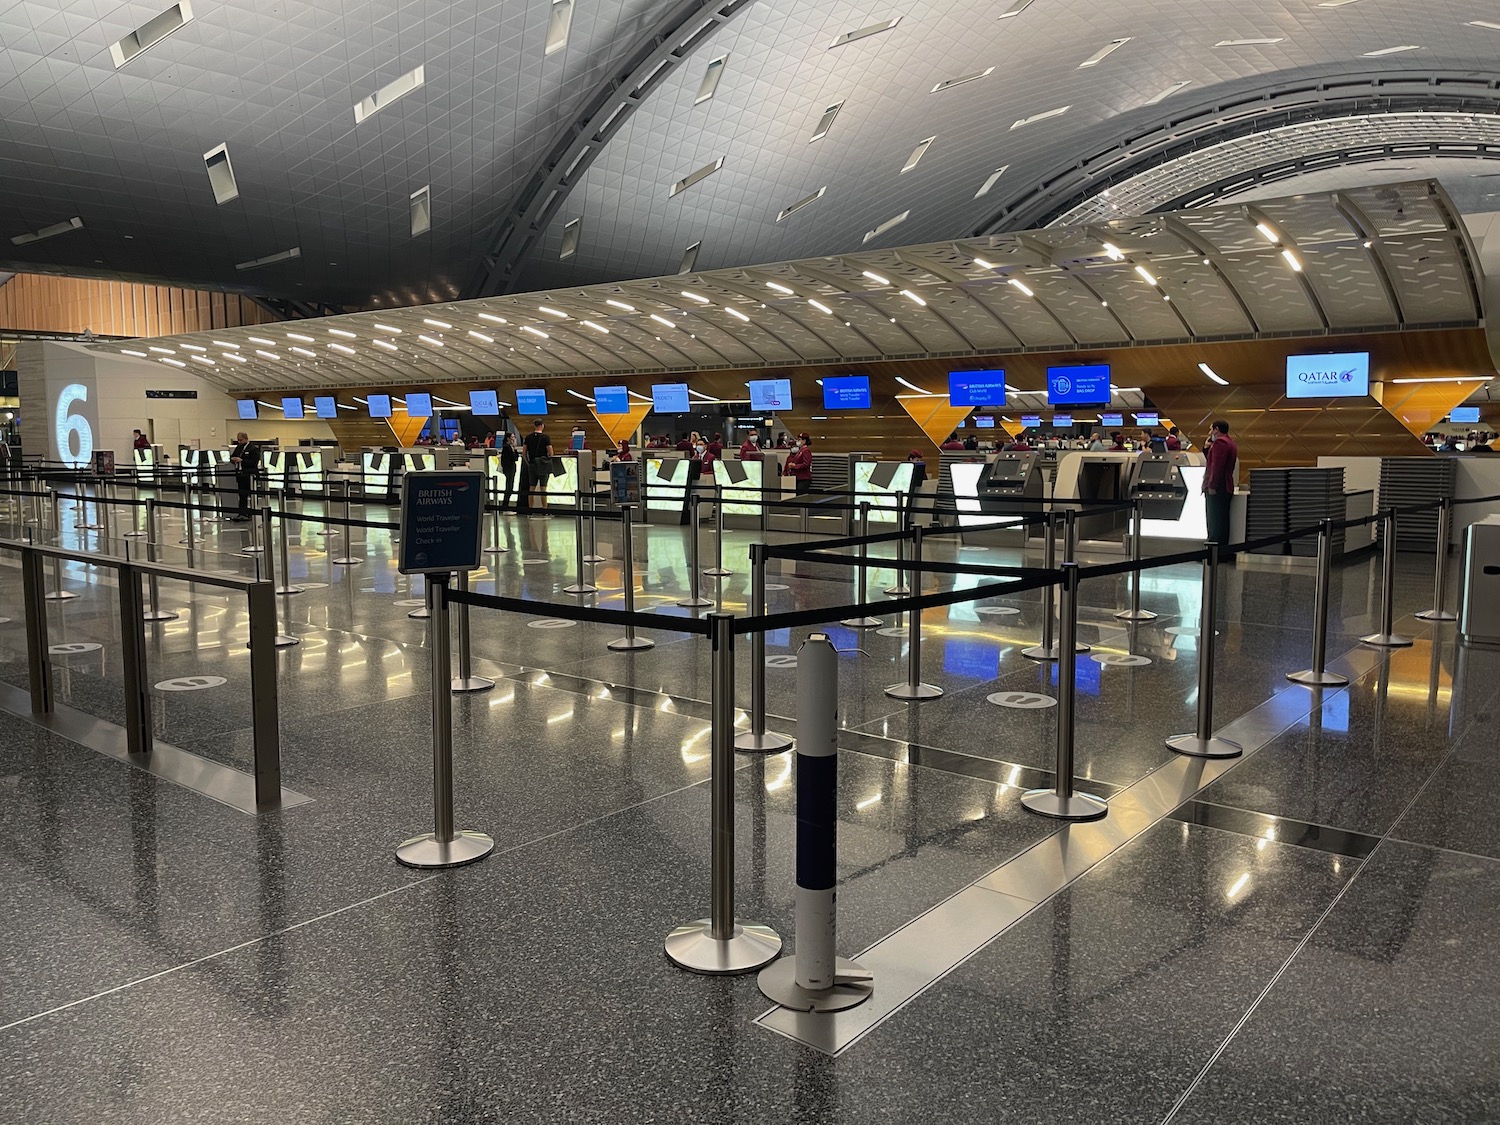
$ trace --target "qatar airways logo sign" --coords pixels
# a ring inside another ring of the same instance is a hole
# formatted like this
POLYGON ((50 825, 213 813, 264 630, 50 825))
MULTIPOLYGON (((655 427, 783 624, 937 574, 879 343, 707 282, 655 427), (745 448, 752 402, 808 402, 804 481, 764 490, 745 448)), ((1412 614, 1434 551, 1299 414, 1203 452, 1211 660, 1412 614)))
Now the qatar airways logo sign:
POLYGON ((1369 352, 1288 356, 1286 372, 1286 394, 1288 398, 1328 398, 1365 397, 1369 395, 1370 363, 1369 352))

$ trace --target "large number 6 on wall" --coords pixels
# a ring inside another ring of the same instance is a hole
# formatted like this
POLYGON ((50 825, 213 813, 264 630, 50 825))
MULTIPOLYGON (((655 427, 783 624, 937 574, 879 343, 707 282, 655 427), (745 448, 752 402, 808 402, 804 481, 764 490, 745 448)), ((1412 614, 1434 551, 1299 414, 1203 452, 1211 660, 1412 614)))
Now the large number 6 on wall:
POLYGON ((81 415, 72 413, 71 408, 75 402, 87 402, 88 388, 77 383, 64 388, 59 395, 55 411, 55 435, 60 459, 72 466, 86 466, 91 463, 93 450, 93 435, 88 420, 81 415), (73 435, 77 437, 77 451, 73 450, 73 435))

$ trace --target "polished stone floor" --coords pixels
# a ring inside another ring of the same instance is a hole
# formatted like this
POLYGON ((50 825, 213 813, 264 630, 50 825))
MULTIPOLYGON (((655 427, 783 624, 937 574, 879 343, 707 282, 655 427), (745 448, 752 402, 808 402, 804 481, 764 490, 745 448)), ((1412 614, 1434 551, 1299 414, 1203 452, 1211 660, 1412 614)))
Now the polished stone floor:
MULTIPOLYGON (((1076 784, 1112 801, 1106 820, 1066 828, 1021 809, 1020 790, 1053 782, 1057 708, 996 707, 985 698, 1055 695, 1055 670, 1020 655, 1039 636, 1042 603, 1035 592, 924 612, 921 676, 947 693, 922 705, 891 700, 883 689, 907 677, 907 636, 829 624, 839 650, 839 947, 877 967, 876 995, 859 1021, 812 1024, 771 1017, 754 980, 683 974, 661 955, 665 933, 708 912, 709 663, 703 639, 670 630, 690 583, 683 530, 651 525, 635 536, 636 607, 664 617, 647 652, 609 652, 619 626, 551 618, 546 603, 621 605, 617 528, 600 525, 596 598, 561 594, 574 577, 574 521, 507 517, 475 587, 537 602, 536 615, 472 611, 474 669, 497 687, 452 699, 458 822, 496 838, 492 858, 437 875, 398 866, 394 844, 431 826, 431 728, 426 623, 406 617, 423 584, 396 574, 389 530, 355 531, 351 567, 316 523, 288 524, 291 580, 282 628, 302 642, 277 653, 285 786, 312 801, 255 817, 5 714, 0 725, 0 1099, 0 1122, 684 1122, 753 1120, 939 1122, 1476 1122, 1500 1119, 1495 940, 1500 930, 1500 746, 1495 735, 1500 653, 1455 645, 1454 630, 1410 617, 1430 602, 1430 557, 1400 559, 1396 618, 1415 645, 1388 653, 1357 646, 1378 624, 1376 566, 1358 557, 1335 571, 1328 650, 1351 686, 1314 693, 1284 679, 1309 662, 1312 577, 1308 570, 1223 567, 1214 718, 1250 752, 1222 765, 1175 757, 1161 740, 1195 726, 1201 573, 1190 564, 1150 571, 1141 592, 1156 621, 1124 625, 1125 579, 1084 583, 1077 668, 1076 784)), ((148 628, 150 681, 222 677, 219 687, 153 693, 156 736, 214 767, 249 768, 252 750, 245 607, 217 589, 165 580, 159 601, 178 618, 148 628)), ((791 754, 737 757, 738 912, 793 937, 795 806, 791 754)), ((88 648, 55 657, 58 701, 109 723, 124 718, 115 589, 107 571, 73 562, 61 574, 76 600, 49 603, 50 642, 88 648)), ((773 612, 851 605, 856 592, 847 566, 777 565, 768 599, 773 612)), ((769 726, 794 732, 798 628, 766 637, 769 726)), ((26 687, 15 557, 0 553, 0 691, 26 687)), ((242 524, 196 529, 195 561, 211 570, 255 574, 242 524)), ((727 580, 702 584, 730 612, 747 612, 749 530, 724 534, 727 580)), ((928 557, 1005 566, 1028 561, 1014 548, 971 549, 937 536, 928 557)), ((81 528, 65 505, 63 543, 122 553, 81 528)), ((162 531, 164 561, 186 562, 175 511, 162 531)), ((750 643, 737 646, 737 705, 748 706, 750 643)), ((867 584, 876 603, 895 575, 875 560, 867 584)))

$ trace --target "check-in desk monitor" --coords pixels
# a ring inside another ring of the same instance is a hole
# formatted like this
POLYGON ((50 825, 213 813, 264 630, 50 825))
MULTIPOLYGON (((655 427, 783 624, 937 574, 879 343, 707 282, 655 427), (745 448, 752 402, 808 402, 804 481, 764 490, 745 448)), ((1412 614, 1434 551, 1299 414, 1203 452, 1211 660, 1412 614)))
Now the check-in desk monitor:
POLYGON ((655 456, 646 459, 646 470, 641 483, 648 511, 668 512, 680 516, 686 509, 690 463, 687 458, 678 456, 655 456))
POLYGON ((1041 455, 1036 452, 1022 452, 1012 451, 998 454, 993 461, 984 466, 977 483, 979 510, 990 517, 1019 516, 1041 513, 1042 505, 1025 501, 1040 501, 1045 495, 1041 455))
POLYGON ((1124 509, 1101 512, 1092 509, 1112 501, 1123 504, 1129 497, 1137 460, 1137 454, 1075 451, 1061 455, 1058 460, 1052 497, 1057 500, 1079 499, 1093 503, 1078 508, 1077 527, 1081 539, 1117 539, 1129 526, 1129 511, 1124 509))
POLYGON ((763 465, 761 461, 754 460, 746 461, 721 459, 713 462, 714 483, 721 489, 723 510, 726 515, 758 516, 761 509, 761 494, 763 465))
POLYGON ((855 503, 868 500, 871 504, 869 522, 894 524, 897 520, 898 497, 905 497, 910 492, 913 467, 910 462, 863 461, 854 463, 855 503))
POLYGON ((1147 453, 1140 455, 1130 493, 1131 499, 1140 505, 1143 520, 1149 518, 1157 520, 1174 521, 1180 518, 1186 502, 1188 490, 1180 468, 1169 453, 1147 453))

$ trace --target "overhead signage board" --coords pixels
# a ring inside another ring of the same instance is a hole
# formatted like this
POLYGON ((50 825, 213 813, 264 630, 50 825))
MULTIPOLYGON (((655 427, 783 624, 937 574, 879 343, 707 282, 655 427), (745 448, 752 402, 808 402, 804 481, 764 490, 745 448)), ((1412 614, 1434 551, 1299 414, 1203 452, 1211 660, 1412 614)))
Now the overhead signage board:
POLYGON ((314 400, 316 416, 321 419, 333 419, 337 417, 338 406, 336 397, 330 396, 317 396, 314 400))
POLYGON ((432 397, 430 393, 409 392, 405 398, 407 416, 413 418, 429 418, 433 416, 432 397))
POLYGON ((1160 417, 1159 412, 1137 412, 1135 416, 1136 423, 1140 426, 1145 427, 1159 426, 1160 422, 1160 417))
POLYGON ((1048 405, 1088 405, 1109 403, 1111 396, 1109 384, 1111 368, 1106 364, 1048 367, 1048 405))
POLYGON ((1111 427, 1117 427, 1124 425, 1124 418, 1123 413, 1101 413, 1099 421, 1102 426, 1111 427))
POLYGON ((1370 352, 1288 355, 1286 363, 1286 397, 1291 398, 1355 398, 1369 396, 1370 368, 1370 352))
POLYGON ((144 396, 148 399, 195 399, 199 398, 197 390, 166 390, 147 389, 144 396))
POLYGON ((389 394, 369 394, 367 401, 367 406, 370 417, 387 419, 391 418, 391 400, 389 394))
POLYGON ((1041 424, 1041 419, 1040 415, 1034 414, 1023 414, 1020 419, 1021 425, 1025 428, 1038 428, 1041 424))
POLYGON ((688 388, 687 383, 653 384, 652 389, 653 410, 658 413, 686 413, 690 411, 688 388))
POLYGON ((237 404, 238 418, 242 420, 254 420, 258 417, 256 400, 237 400, 237 404))
POLYGON ((1073 416, 1070 414, 1060 414, 1053 414, 1052 421, 1053 428, 1070 428, 1073 424, 1073 416))
POLYGON ((753 380, 748 383, 752 411, 768 413, 792 409, 792 395, 790 379, 773 379, 771 380, 753 380))
POLYGON ((828 377, 823 380, 822 388, 824 408, 829 410, 844 409, 871 409, 870 389, 868 375, 853 376, 828 377))
POLYGON ((949 400, 951 406, 997 407, 1006 405, 1006 393, 1005 372, 1002 368, 989 370, 955 371, 949 372, 949 400))
POLYGON ((499 415, 498 393, 493 390, 472 390, 469 392, 471 413, 478 417, 494 417, 499 415))
POLYGON ((523 415, 545 415, 549 412, 545 389, 517 389, 516 394, 516 405, 517 413, 523 415))
POLYGON ((400 521, 399 573, 445 573, 475 570, 481 563, 481 552, 485 474, 472 470, 410 471, 404 475, 400 521))
POLYGON ((622 415, 631 413, 628 390, 623 384, 614 386, 598 386, 594 388, 595 412, 599 415, 622 415))
POLYGON ((995 428, 996 423, 993 415, 979 415, 974 418, 974 425, 978 428, 995 428))
POLYGON ((284 397, 281 401, 283 414, 286 419, 302 419, 306 416, 302 398, 298 397, 284 397))

